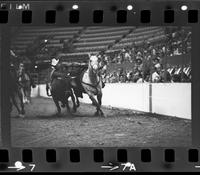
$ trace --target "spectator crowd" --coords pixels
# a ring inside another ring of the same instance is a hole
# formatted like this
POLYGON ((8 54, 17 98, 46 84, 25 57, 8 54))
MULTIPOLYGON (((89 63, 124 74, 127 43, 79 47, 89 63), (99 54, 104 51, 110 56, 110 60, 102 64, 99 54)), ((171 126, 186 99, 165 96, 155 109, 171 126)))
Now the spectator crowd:
MULTIPOLYGON (((166 61, 167 58, 186 55, 187 55, 190 60, 191 48, 191 30, 186 28, 170 27, 165 27, 165 37, 166 38, 152 42, 149 38, 141 42, 137 42, 133 41, 130 45, 125 47, 121 49, 113 50, 110 48, 105 51, 101 51, 98 55, 101 61, 102 66, 102 76, 105 83, 126 83, 133 82, 137 83, 148 82, 191 82, 191 66, 190 61, 186 63, 182 63, 172 64, 166 61)), ((41 51, 43 54, 38 54, 36 60, 40 60, 44 59, 44 52, 48 54, 46 56, 49 60, 49 57, 55 57, 55 54, 60 52, 63 53, 69 53, 73 52, 73 42, 79 39, 80 35, 81 34, 77 34, 67 42, 60 40, 63 45, 63 47, 59 49, 53 48, 47 48, 45 44, 43 43, 41 51)), ((44 41, 47 45, 48 41, 49 40, 45 39, 44 41)), ((31 57, 30 59, 32 60, 36 59, 31 57)), ((24 61, 27 58, 23 58, 24 61)))
POLYGON ((153 43, 147 40, 140 44, 133 42, 131 46, 124 48, 121 50, 114 51, 110 53, 102 52, 99 55, 99 56, 103 63, 103 69, 102 73, 105 82, 110 83, 114 83, 119 82, 123 83, 128 82, 138 82, 136 83, 145 82, 191 82, 191 63, 176 65, 171 65, 165 61, 165 58, 179 55, 183 55, 190 54, 191 50, 191 32, 186 29, 172 28, 166 28, 166 38, 165 40, 153 43), (115 67, 116 64, 117 66, 113 71, 112 67, 115 67))

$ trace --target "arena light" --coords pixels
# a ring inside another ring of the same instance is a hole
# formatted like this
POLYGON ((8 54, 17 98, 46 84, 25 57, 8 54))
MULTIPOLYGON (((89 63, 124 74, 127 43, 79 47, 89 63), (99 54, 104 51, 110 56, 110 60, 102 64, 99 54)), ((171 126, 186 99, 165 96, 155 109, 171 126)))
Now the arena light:
POLYGON ((49 41, 46 39, 43 41, 46 43, 49 41))
POLYGON ((188 8, 188 6, 186 5, 182 5, 181 8, 182 11, 186 11, 188 8))
POLYGON ((132 5, 128 5, 127 8, 127 10, 131 11, 133 8, 133 6, 132 5))
POLYGON ((72 9, 77 10, 79 8, 78 5, 74 4, 72 7, 72 9))

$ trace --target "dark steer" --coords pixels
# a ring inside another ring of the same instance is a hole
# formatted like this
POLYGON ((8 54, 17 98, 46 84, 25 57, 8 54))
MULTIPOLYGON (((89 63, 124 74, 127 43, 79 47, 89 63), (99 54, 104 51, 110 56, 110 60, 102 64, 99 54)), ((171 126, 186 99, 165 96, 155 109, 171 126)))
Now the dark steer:
POLYGON ((67 108, 67 110, 70 114, 70 108, 68 103, 68 99, 70 96, 73 103, 73 112, 76 112, 76 107, 74 95, 70 84, 70 78, 68 77, 56 77, 58 78, 54 78, 51 83, 51 94, 55 104, 57 108, 58 114, 59 115, 61 114, 61 110, 59 103, 60 101, 62 104, 61 106, 64 107, 66 106, 67 108))

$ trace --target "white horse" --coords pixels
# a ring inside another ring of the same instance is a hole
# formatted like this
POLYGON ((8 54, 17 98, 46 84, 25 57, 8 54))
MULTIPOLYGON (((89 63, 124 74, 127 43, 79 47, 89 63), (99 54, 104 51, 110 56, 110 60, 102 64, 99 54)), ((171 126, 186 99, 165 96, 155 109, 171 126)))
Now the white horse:
POLYGON ((81 84, 83 88, 88 95, 91 100, 93 105, 96 106, 96 110, 95 115, 96 115, 104 116, 104 114, 102 110, 101 111, 102 97, 102 79, 100 73, 100 62, 97 56, 93 55, 94 56, 89 56, 88 70, 87 68, 87 70, 83 72, 81 79, 81 84), (96 101, 95 96, 97 96, 97 100, 96 101))

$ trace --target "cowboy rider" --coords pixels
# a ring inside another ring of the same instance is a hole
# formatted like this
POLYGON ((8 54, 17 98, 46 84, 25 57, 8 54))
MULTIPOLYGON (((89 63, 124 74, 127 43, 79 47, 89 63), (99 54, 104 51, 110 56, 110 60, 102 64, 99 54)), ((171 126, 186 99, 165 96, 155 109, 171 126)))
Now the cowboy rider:
POLYGON ((48 80, 46 84, 46 87, 47 95, 50 96, 49 91, 51 88, 50 83, 51 85, 52 80, 52 76, 56 69, 56 67, 60 60, 59 61, 59 56, 58 55, 52 59, 51 62, 51 66, 49 71, 48 80))
POLYGON ((57 77, 63 78, 65 78, 70 75, 68 74, 67 73, 66 67, 63 66, 61 62, 60 61, 60 57, 58 53, 57 56, 51 60, 51 67, 50 72, 48 78, 49 79, 46 85, 46 87, 47 95, 50 96, 49 91, 51 88, 51 84, 54 78, 59 78, 57 77), (65 68, 65 70, 63 69, 65 68))

